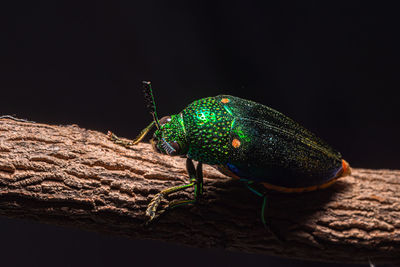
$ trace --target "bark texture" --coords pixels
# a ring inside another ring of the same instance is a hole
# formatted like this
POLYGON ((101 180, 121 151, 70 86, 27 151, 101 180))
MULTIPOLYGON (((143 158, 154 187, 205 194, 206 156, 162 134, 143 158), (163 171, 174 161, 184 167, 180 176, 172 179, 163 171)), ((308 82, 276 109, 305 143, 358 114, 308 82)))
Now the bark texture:
MULTIPOLYGON (((74 226, 85 229, 143 239, 155 239, 180 243, 198 247, 217 248, 295 258, 342 262, 395 262, 400 262, 400 171, 386 170, 353 169, 352 176, 341 179, 330 188, 314 192, 298 194, 284 194, 271 192, 268 199, 267 218, 273 230, 285 239, 281 244, 265 230, 260 220, 261 198, 250 192, 241 182, 225 176, 208 166, 204 168, 205 192, 198 205, 179 207, 170 211, 148 227, 144 227, 146 207, 153 196, 163 189, 188 182, 184 159, 165 156, 154 153, 149 144, 141 144, 129 149, 114 144, 102 133, 80 128, 76 125, 66 126, 57 126, 0 119, 0 216, 27 218, 54 224, 74 226)), ((171 195, 170 200, 191 198, 193 190, 171 195)))

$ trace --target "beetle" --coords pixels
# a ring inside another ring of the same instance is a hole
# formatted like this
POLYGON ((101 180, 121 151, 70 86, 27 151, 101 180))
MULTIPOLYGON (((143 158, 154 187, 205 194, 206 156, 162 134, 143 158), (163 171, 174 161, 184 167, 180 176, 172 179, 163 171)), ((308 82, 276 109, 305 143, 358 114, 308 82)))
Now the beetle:
POLYGON ((166 210, 177 206, 196 203, 203 191, 203 183, 202 164, 207 164, 216 168, 225 175, 245 181, 249 189, 263 198, 261 217, 262 223, 266 225, 264 214, 266 196, 254 188, 252 184, 260 184, 266 188, 286 193, 311 191, 328 187, 339 178, 351 174, 350 165, 342 158, 341 154, 315 135, 291 119, 279 112, 267 106, 251 101, 228 95, 221 95, 200 99, 193 102, 177 114, 158 119, 152 90, 151 83, 144 81, 143 86, 148 107, 153 117, 153 121, 132 141, 126 141, 122 140, 112 133, 108 133, 110 140, 126 147, 138 144, 155 125, 156 129, 150 141, 155 151, 162 154, 186 157, 186 167, 189 177, 189 183, 179 186, 166 189, 155 195, 147 207, 146 213, 149 222, 156 218, 166 210), (156 212, 163 198, 172 193, 194 187, 194 198, 169 203, 167 207, 156 212), (193 160, 198 162, 197 168, 193 165, 193 160))

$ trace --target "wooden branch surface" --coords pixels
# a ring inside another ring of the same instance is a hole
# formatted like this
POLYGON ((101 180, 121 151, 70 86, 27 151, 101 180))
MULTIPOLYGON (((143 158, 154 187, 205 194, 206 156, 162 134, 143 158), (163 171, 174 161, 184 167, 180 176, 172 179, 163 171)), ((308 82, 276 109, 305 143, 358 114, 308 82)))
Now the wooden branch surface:
MULTIPOLYGON (((261 198, 250 192, 241 182, 225 176, 208 166, 204 167, 205 181, 205 192, 200 202, 194 206, 179 207, 168 212, 148 228, 144 227, 146 207, 153 196, 163 189, 188 182, 184 159, 156 154, 147 143, 129 149, 113 144, 103 133, 82 129, 75 125, 67 126, 57 126, 0 119, 0 216, 27 218, 49 223, 73 226, 90 230, 126 236, 138 239, 154 239, 181 243, 196 247, 223 248, 231 250, 313 260, 344 262, 396 262, 400 261, 400 171, 384 170, 352 169, 353 175, 340 180, 330 188, 314 192, 298 194, 270 193, 268 200, 267 219, 274 231, 285 239, 283 245, 275 239, 264 228, 260 220, 261 198)), ((192 198, 193 189, 173 195, 170 199, 192 198)))

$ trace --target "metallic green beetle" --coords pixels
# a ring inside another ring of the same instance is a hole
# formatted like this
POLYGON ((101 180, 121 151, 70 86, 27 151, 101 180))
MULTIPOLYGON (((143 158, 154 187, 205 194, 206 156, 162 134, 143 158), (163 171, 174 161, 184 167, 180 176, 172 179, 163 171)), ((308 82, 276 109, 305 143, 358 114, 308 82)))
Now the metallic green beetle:
POLYGON ((109 131, 110 140, 127 147, 139 143, 154 125, 157 128, 151 141, 155 151, 172 156, 186 156, 187 160, 186 165, 190 180, 188 184, 163 190, 154 197, 148 206, 146 213, 150 221, 157 217, 167 209, 157 210, 162 198, 170 194, 187 188, 194 187, 194 199, 169 203, 168 209, 181 205, 195 203, 202 192, 203 185, 202 164, 210 164, 226 175, 246 181, 248 188, 257 194, 264 197, 261 215, 262 221, 265 226, 264 212, 266 197, 251 186, 255 183, 261 184, 267 188, 283 192, 300 192, 316 190, 330 185, 339 178, 350 174, 349 164, 342 158, 341 154, 310 132, 289 118, 277 111, 261 104, 229 95, 222 95, 195 100, 178 114, 165 117, 158 119, 150 82, 143 82, 145 94, 153 119, 149 126, 145 128, 137 138, 131 142, 123 141, 109 131), (196 169, 192 160, 199 161, 196 169))

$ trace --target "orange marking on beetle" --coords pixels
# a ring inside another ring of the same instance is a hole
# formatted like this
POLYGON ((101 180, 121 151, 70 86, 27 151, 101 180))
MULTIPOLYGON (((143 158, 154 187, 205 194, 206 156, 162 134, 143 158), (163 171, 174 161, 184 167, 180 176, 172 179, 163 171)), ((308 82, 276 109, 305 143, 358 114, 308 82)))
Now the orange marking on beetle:
POLYGON ((222 97, 221 102, 225 104, 230 102, 231 101, 227 98, 223 98, 222 97))
POLYGON ((267 183, 262 183, 265 188, 273 190, 286 193, 297 193, 313 191, 321 189, 324 189, 332 185, 340 178, 346 176, 351 175, 351 170, 350 166, 348 162, 344 160, 342 160, 342 168, 335 177, 324 183, 323 184, 306 187, 292 188, 274 185, 267 183))
POLYGON ((332 179, 325 183, 320 185, 316 185, 307 187, 303 187, 293 188, 280 186, 274 185, 267 183, 262 183, 265 188, 285 193, 298 193, 314 191, 321 189, 324 189, 334 184, 338 178, 339 177, 336 177, 332 179))
POLYGON ((237 139, 236 138, 232 140, 232 145, 234 148, 238 148, 241 144, 241 142, 237 139))
POLYGON ((274 185, 267 183, 262 183, 265 188, 273 190, 286 193, 297 193, 315 191, 315 190, 324 189, 332 185, 340 178, 346 176, 351 175, 351 170, 350 166, 348 162, 344 160, 342 160, 342 169, 337 173, 335 177, 324 183, 319 185, 315 185, 307 187, 292 188, 274 185))
POLYGON ((344 160, 342 160, 342 167, 343 171, 341 177, 351 175, 351 170, 350 166, 348 162, 344 160))

